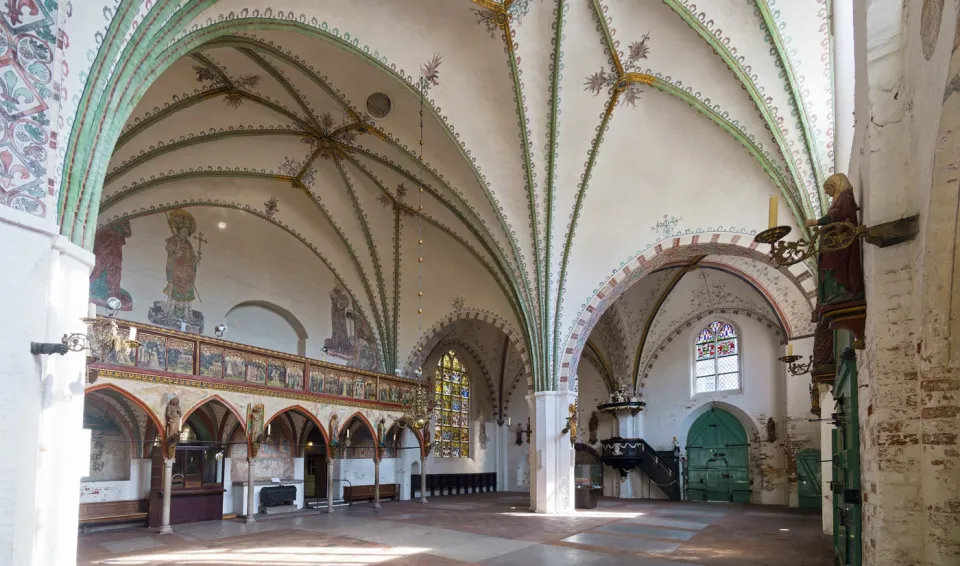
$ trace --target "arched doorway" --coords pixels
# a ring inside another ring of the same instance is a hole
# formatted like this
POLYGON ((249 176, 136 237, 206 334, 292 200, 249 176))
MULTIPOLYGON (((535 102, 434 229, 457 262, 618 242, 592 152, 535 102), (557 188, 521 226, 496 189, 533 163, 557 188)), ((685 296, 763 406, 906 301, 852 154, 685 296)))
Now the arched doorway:
POLYGON ((687 436, 687 499, 694 500, 740 502, 746 503, 750 501, 751 492, 749 478, 749 446, 747 433, 737 418, 727 411, 714 407, 703 414, 694 422, 687 436))

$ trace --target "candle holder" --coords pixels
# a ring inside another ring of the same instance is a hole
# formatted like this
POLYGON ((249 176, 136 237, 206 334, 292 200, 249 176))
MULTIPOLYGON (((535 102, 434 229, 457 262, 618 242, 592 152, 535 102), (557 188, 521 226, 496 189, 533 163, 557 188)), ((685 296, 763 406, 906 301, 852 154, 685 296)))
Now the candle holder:
POLYGON ((754 242, 771 245, 770 257, 779 268, 794 265, 810 258, 818 252, 830 252, 842 250, 850 246, 858 239, 866 235, 868 229, 862 225, 855 225, 851 222, 843 221, 810 228, 811 235, 809 241, 802 238, 796 241, 783 241, 784 237, 793 230, 788 226, 779 226, 765 230, 755 235, 754 242))
POLYGON ((811 354, 807 363, 805 364, 798 363, 802 358, 802 356, 796 355, 789 355, 778 358, 778 360, 788 365, 788 371, 793 375, 802 375, 811 372, 813 367, 813 357, 811 354))

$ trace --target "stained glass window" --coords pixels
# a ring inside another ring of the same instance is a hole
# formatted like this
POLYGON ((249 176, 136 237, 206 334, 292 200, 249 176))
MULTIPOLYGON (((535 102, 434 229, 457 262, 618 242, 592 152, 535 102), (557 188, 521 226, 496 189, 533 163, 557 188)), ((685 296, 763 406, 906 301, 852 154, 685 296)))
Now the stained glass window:
POLYGON ((715 321, 699 332, 695 348, 695 393, 701 393, 739 389, 740 385, 739 372, 739 353, 738 340, 735 330, 730 324, 715 321))
POLYGON ((449 351, 439 360, 435 380, 435 396, 436 418, 434 452, 435 457, 450 458, 466 458, 470 456, 470 387, 468 373, 454 351, 449 351))

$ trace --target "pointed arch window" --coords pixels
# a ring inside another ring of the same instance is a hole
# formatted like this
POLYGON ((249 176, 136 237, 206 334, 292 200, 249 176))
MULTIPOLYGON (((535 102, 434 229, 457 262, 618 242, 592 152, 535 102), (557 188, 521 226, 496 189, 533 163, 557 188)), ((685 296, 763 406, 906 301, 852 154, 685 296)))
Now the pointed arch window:
POLYGON ((695 393, 705 393, 719 391, 735 390, 740 388, 740 362, 738 338, 734 329, 729 323, 714 321, 698 333, 695 349, 695 393))
POLYGON ((442 356, 438 363, 435 381, 435 412, 436 416, 434 456, 444 458, 466 458, 470 456, 470 385, 468 372, 452 349, 442 356))

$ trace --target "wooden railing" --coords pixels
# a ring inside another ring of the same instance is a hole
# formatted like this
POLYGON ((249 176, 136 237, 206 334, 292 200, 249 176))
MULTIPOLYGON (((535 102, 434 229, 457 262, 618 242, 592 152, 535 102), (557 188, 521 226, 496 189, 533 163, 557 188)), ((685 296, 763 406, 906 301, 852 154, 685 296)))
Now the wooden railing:
POLYGON ((352 405, 376 405, 396 411, 404 403, 414 400, 416 381, 241 344, 134 322, 117 320, 123 336, 131 324, 137 328, 140 345, 127 355, 112 353, 107 359, 90 365, 100 375, 107 377, 146 379, 151 381, 181 383, 215 389, 235 389, 261 395, 301 398, 352 405))

